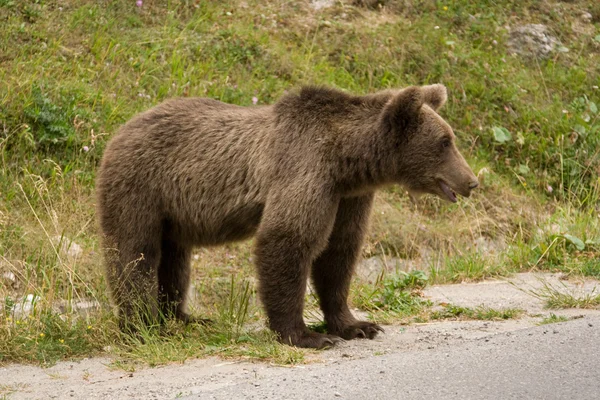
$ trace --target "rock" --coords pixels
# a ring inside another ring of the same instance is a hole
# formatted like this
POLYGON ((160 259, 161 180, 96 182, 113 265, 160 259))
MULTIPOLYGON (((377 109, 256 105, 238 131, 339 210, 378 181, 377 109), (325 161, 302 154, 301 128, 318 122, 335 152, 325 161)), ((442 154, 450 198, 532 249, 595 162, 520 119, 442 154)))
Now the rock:
POLYGON ((87 316, 91 313, 99 309, 100 305, 97 301, 89 299, 85 299, 80 301, 73 301, 63 300, 59 302, 54 308, 56 312, 60 314, 64 314, 68 313, 72 314, 76 313, 82 316, 87 316))
POLYGON ((561 45, 560 41, 549 33, 547 27, 541 24, 528 24, 513 28, 510 33, 508 44, 509 51, 514 54, 517 54, 526 58, 538 58, 542 59, 547 58, 555 51, 569 51, 561 45))
POLYGON ((77 259, 82 255, 83 251, 82 247, 78 244, 65 236, 59 236, 57 235, 52 238, 53 243, 58 246, 60 245, 60 248, 58 250, 60 255, 65 256, 72 259, 77 259))
POLYGON ((310 7, 317 11, 323 9, 332 7, 335 3, 335 0, 311 0, 310 3, 310 7))
POLYGON ((415 261, 392 257, 393 258, 385 258, 385 263, 383 257, 372 257, 363 260, 356 265, 356 273, 359 278, 367 282, 375 282, 384 269, 387 273, 394 273, 398 270, 406 271, 415 269, 415 261))
POLYGON ((16 277, 14 273, 9 271, 2 274, 2 279, 6 286, 11 286, 11 287, 15 286, 16 282, 16 277))
POLYGON ((27 296, 23 297, 15 302, 10 311, 11 316, 14 320, 18 320, 26 318, 33 311, 35 307, 37 302, 40 301, 40 297, 32 294, 28 294, 27 296))
POLYGON ((586 11, 584 11, 581 15, 580 17, 583 22, 587 23, 591 23, 593 18, 593 15, 590 13, 586 11))

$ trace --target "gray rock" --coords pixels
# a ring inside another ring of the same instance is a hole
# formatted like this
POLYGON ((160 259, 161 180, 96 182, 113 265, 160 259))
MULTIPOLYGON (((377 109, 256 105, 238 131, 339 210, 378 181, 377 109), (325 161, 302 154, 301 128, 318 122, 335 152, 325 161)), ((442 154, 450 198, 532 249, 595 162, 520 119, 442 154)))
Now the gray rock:
POLYGON ((586 11, 584 11, 581 15, 580 17, 583 22, 587 23, 591 23, 593 18, 593 15, 590 13, 586 11))
POLYGON ((541 24, 528 24, 513 28, 510 33, 510 37, 508 43, 508 47, 510 52, 526 58, 538 58, 542 59, 547 58, 555 51, 568 51, 561 44, 559 40, 550 34, 546 26, 541 24))
POLYGON ((64 300, 59 302, 55 308, 56 311, 60 314, 70 313, 71 314, 76 313, 82 316, 87 316, 91 313, 99 309, 100 305, 97 301, 89 299, 85 299, 80 301, 72 301, 64 300))
POLYGON ((356 269, 356 273, 359 279, 369 282, 375 282, 384 269, 386 273, 394 273, 398 270, 406 271, 414 269, 416 266, 415 261, 398 258, 394 257, 390 258, 372 257, 363 260, 358 263, 356 269))
POLYGON ((15 287, 17 283, 16 275, 12 272, 9 271, 2 274, 2 280, 4 284, 8 287, 15 287))
POLYGON ((310 3, 310 7, 317 11, 323 9, 332 7, 335 3, 335 0, 311 0, 310 3))
POLYGON ((23 319, 30 315, 34 309, 36 305, 36 303, 40 301, 40 297, 32 294, 28 294, 15 302, 10 312, 14 320, 18 320, 23 319))
POLYGON ((83 251, 82 247, 78 244, 65 236, 59 236, 57 235, 52 238, 53 243, 57 246, 61 246, 58 250, 61 256, 65 256, 71 259, 77 259, 82 255, 83 251))

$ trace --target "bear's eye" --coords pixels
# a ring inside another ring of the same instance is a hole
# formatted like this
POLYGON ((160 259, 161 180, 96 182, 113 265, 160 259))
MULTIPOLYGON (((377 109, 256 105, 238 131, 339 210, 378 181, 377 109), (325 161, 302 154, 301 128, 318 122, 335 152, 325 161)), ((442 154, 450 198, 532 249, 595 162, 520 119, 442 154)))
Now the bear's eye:
POLYGON ((441 145, 442 143, 442 148, 448 148, 451 144, 451 143, 450 139, 446 138, 444 140, 443 138, 441 145))

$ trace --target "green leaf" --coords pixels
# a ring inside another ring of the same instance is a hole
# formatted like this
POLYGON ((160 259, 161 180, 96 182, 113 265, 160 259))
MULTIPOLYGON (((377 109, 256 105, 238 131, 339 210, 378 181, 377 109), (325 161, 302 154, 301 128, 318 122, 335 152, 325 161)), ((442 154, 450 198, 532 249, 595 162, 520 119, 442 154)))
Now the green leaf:
POLYGON ((496 126, 492 128, 492 129, 494 136, 494 140, 499 143, 505 143, 511 140, 512 138, 510 133, 507 129, 503 127, 498 127, 496 126))
POLYGON ((600 42, 600 35, 598 35, 594 37, 594 39, 596 42, 600 42))
POLYGON ((579 250, 581 251, 585 249, 585 245, 583 241, 580 239, 576 237, 569 234, 564 234, 563 237, 572 244, 579 250))
POLYGON ((520 164, 518 168, 519 173, 522 175, 526 175, 530 172, 530 168, 526 165, 522 164, 520 164))
POLYGON ((597 114, 598 113, 598 109, 596 104, 594 102, 590 101, 589 104, 590 111, 595 114, 597 114))
POLYGON ((578 133, 578 134, 582 136, 586 136, 587 132, 586 128, 584 126, 580 125, 577 125, 573 127, 574 131, 578 133))

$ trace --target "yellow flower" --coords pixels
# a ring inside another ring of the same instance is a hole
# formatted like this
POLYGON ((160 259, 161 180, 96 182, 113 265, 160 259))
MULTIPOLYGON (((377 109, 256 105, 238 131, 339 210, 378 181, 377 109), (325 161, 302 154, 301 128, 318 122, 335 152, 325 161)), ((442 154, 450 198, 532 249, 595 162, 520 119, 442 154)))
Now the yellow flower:
POLYGON ((64 339, 59 339, 59 341, 61 344, 64 343, 64 339))
POLYGON ((43 338, 45 335, 44 333, 40 333, 39 336, 43 338))
POLYGON ((444 11, 447 11, 448 9, 447 5, 446 7, 445 5, 443 8, 444 11))
POLYGON ((90 325, 88 325, 87 328, 89 330, 93 327, 90 325))

